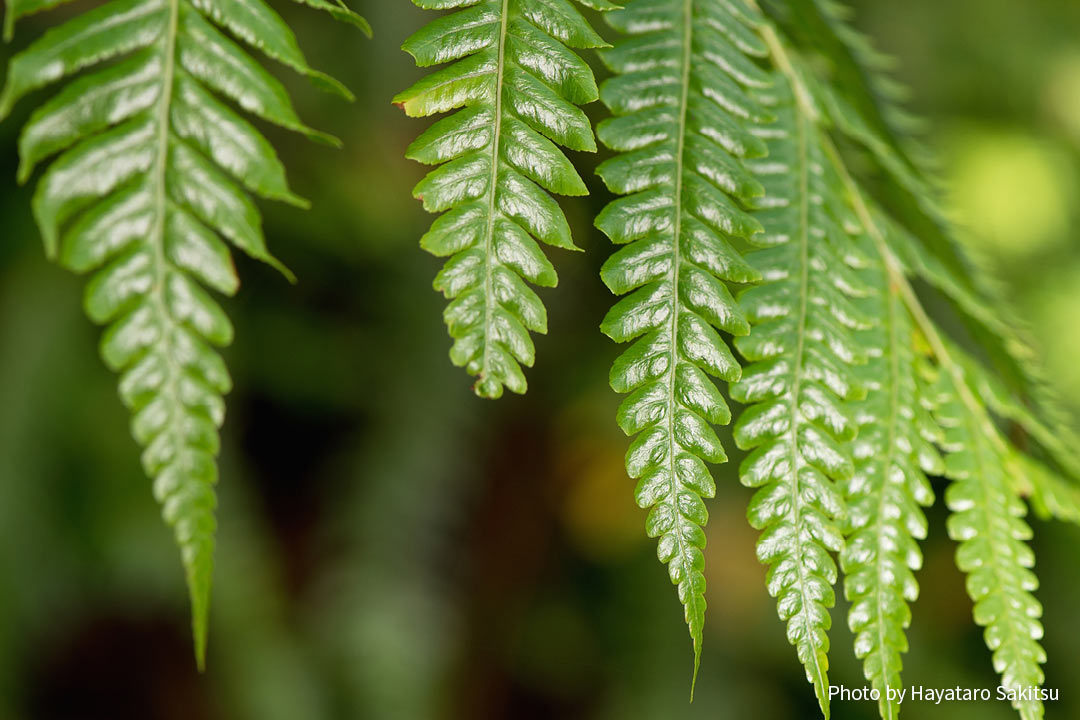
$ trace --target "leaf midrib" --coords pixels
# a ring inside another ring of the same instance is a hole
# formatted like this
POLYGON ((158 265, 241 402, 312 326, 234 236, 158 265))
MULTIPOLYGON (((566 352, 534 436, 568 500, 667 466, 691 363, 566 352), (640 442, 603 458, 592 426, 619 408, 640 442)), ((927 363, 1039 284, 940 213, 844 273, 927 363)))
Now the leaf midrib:
MULTIPOLYGON (((889 411, 886 453, 884 461, 881 465, 883 470, 878 501, 876 532, 877 536, 876 571, 876 584, 878 647, 878 652, 884 680, 886 666, 885 587, 881 582, 883 571, 883 559, 886 549, 886 521, 885 504, 886 490, 889 484, 892 466, 895 461, 899 412, 899 359, 900 339, 898 335, 898 316, 896 292, 890 285, 887 300, 889 366, 889 411)), ((898 713, 892 699, 887 697, 882 699, 887 710, 887 720, 893 720, 898 713)))
POLYGON ((798 471, 806 463, 799 448, 798 432, 801 425, 801 413, 799 409, 799 397, 802 381, 807 317, 809 310, 809 184, 810 162, 809 151, 810 131, 808 119, 797 102, 797 115, 796 120, 799 168, 799 251, 800 257, 799 310, 796 334, 797 338, 789 402, 789 440, 791 507, 788 519, 796 529, 795 536, 798 547, 798 590, 801 596, 801 614, 807 643, 811 644, 809 655, 816 689, 823 712, 827 716, 827 679, 818 659, 818 649, 812 643, 814 624, 809 612, 809 604, 818 602, 807 592, 806 574, 802 557, 802 536, 801 490, 798 471))
POLYGON ((505 62, 505 50, 508 22, 509 0, 502 0, 496 67, 494 121, 491 151, 491 165, 488 192, 489 199, 487 224, 484 241, 484 301, 483 340, 484 346, 478 378, 478 384, 489 380, 490 347, 494 337, 494 331, 492 326, 493 308, 495 301, 493 290, 493 249, 497 207, 497 187, 501 144, 503 91, 505 62))
MULTIPOLYGON (((680 245, 681 223, 683 210, 682 197, 686 127, 692 57, 693 27, 693 0, 684 0, 683 11, 683 40, 680 97, 675 156, 674 214, 672 242, 671 297, 672 308, 670 334, 667 397, 667 433, 669 472, 669 487, 673 513, 681 517, 681 512, 678 508, 678 479, 676 462, 675 417, 676 413, 675 388, 678 361, 679 279, 681 264, 680 245)), ((692 566, 686 562, 686 542, 679 528, 675 526, 674 531, 677 542, 679 561, 683 563, 684 579, 691 591, 686 593, 685 603, 688 611, 688 621, 694 646, 695 664, 691 690, 692 699, 700 659, 701 642, 694 632, 697 619, 701 615, 696 592, 693 592, 692 566)))
MULTIPOLYGON (((161 326, 157 344, 162 358, 168 369, 161 393, 167 397, 170 410, 166 432, 170 432, 177 455, 185 445, 182 426, 175 415, 184 408, 178 384, 184 371, 177 361, 172 347, 177 324, 169 310, 166 295, 167 274, 171 264, 167 259, 165 247, 165 234, 168 200, 166 188, 170 134, 170 119, 176 71, 176 51, 181 0, 167 0, 169 12, 163 48, 162 91, 157 108, 157 152, 153 175, 155 222, 149 240, 152 246, 155 278, 151 293, 161 326)), ((205 637, 204 618, 200 617, 202 602, 196 596, 192 568, 185 568, 192 597, 192 609, 196 614, 194 619, 196 662, 201 672, 205 662, 205 637)))

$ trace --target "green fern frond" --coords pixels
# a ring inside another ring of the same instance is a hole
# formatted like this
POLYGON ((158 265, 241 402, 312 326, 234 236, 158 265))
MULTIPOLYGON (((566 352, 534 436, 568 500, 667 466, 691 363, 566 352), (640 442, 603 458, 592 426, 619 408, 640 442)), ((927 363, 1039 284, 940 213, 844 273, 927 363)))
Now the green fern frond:
MULTIPOLYGON (((120 396, 133 413, 133 436, 146 448, 141 459, 181 550, 191 599, 196 657, 203 666, 214 546, 216 457, 230 377, 216 349, 232 341, 234 327, 203 285, 230 296, 239 282, 225 241, 292 276, 266 249, 259 213, 248 193, 305 207, 308 203, 289 191, 282 166, 268 140, 223 100, 230 100, 257 117, 318 139, 334 140, 301 124, 284 87, 225 32, 340 95, 352 97, 337 81, 309 67, 285 21, 260 0, 111 0, 50 30, 12 58, 0 103, 1 118, 26 94, 82 72, 35 111, 20 134, 20 182, 28 179, 36 166, 53 158, 34 193, 33 209, 48 255, 76 273, 93 272, 83 301, 89 318, 107 326, 100 348, 106 364, 120 374, 120 396)), ((8 0, 5 30, 9 36, 16 18, 59 5, 63 0, 8 0)))
POLYGON ((887 65, 864 37, 846 23, 847 7, 836 0, 815 0, 809 3, 785 3, 779 14, 785 18, 785 28, 802 39, 801 50, 820 58, 829 69, 812 87, 833 128, 867 150, 877 169, 878 199, 895 218, 884 218, 884 230, 892 247, 916 275, 941 291, 950 300, 1001 378, 1004 394, 1012 396, 1012 406, 1025 408, 1013 418, 1038 442, 1058 466, 1080 483, 1080 445, 1069 418, 1052 392, 1017 318, 1004 300, 1006 294, 993 277, 967 254, 946 211, 942 208, 935 183, 925 170, 925 150, 911 140, 910 123, 900 105, 902 95, 882 73, 887 65))
MULTIPOLYGON (((1064 491, 1064 481, 1006 442, 991 420, 992 401, 984 394, 989 377, 977 362, 945 336, 927 314, 905 278, 901 264, 889 248, 882 230, 888 223, 872 213, 850 176, 846 176, 850 196, 855 197, 860 220, 877 242, 877 258, 887 267, 890 292, 903 300, 904 313, 918 327, 919 335, 910 343, 915 348, 927 343, 933 361, 916 356, 921 376, 937 379, 932 385, 924 381, 914 386, 912 395, 934 409, 934 421, 913 415, 907 424, 921 430, 922 441, 933 439, 947 454, 943 468, 935 469, 937 462, 925 444, 903 444, 925 458, 922 470, 944 475, 953 481, 946 493, 946 504, 952 513, 948 522, 949 536, 958 541, 957 566, 968 575, 967 589, 975 603, 974 617, 977 624, 986 627, 985 638, 1004 688, 1029 692, 1044 681, 1039 665, 1047 659, 1038 641, 1042 637, 1041 607, 1031 594, 1038 585, 1031 568, 1035 557, 1023 542, 1031 537, 1031 528, 1021 519, 1026 513, 1021 494, 1038 495, 1046 510, 1073 520, 1076 497, 1064 491)), ((1024 719, 1042 718, 1042 701, 1021 695, 1013 703, 1024 719)), ((842 161, 834 151, 832 161, 842 167, 842 161)), ((898 584, 895 575, 889 574, 890 584, 898 584)), ((883 717, 893 710, 882 706, 883 717)))
MULTIPOLYGON (((1027 689, 1041 685, 1044 678, 1040 665, 1047 657, 1039 642, 1043 634, 1041 606, 1032 594, 1039 584, 1032 570, 1034 555, 1025 542, 1033 533, 1023 518, 1026 508, 1005 472, 1008 458, 1004 442, 984 414, 974 411, 954 376, 943 372, 936 388, 936 416, 947 432, 943 445, 947 452, 945 475, 953 481, 946 492, 946 503, 952 514, 948 521, 949 536, 959 543, 956 556, 957 566, 968 575, 966 589, 975 603, 974 621, 985 628, 986 645, 992 650, 995 670, 1001 675, 1001 686, 1010 689, 1027 689)), ((1039 699, 1013 701, 1024 720, 1034 720, 1043 716, 1043 705, 1039 699)))
POLYGON ((855 469, 847 444, 856 437, 857 424, 851 403, 865 397, 866 390, 854 368, 867 361, 868 338, 858 334, 873 323, 853 302, 871 292, 854 267, 864 262, 852 236, 851 211, 845 204, 839 181, 822 152, 820 135, 804 97, 797 100, 789 78, 778 78, 778 124, 768 129, 770 156, 749 165, 765 185, 768 208, 756 214, 766 227, 765 240, 774 246, 748 256, 766 281, 740 294, 739 301, 752 326, 751 335, 736 340, 736 347, 750 363, 741 381, 731 387, 732 398, 748 406, 735 425, 735 439, 740 448, 752 451, 740 468, 742 483, 759 489, 750 503, 748 518, 763 533, 758 544, 758 558, 769 565, 768 590, 778 601, 778 609, 826 717, 829 712, 828 639, 837 570, 830 554, 845 547, 840 525, 846 509, 838 483, 851 482, 855 469))
POLYGON ((601 88, 601 99, 614 115, 597 128, 602 144, 619 153, 596 170, 609 189, 620 196, 601 212, 595 223, 620 249, 605 262, 600 275, 610 291, 623 297, 605 316, 600 329, 618 343, 634 342, 614 363, 609 380, 616 392, 630 393, 618 410, 619 426, 634 439, 625 460, 629 475, 637 481, 636 502, 648 509, 647 534, 658 539, 658 556, 678 589, 694 650, 694 678, 700 659, 705 610, 703 560, 707 514, 702 498, 713 497, 716 488, 706 463, 723 463, 727 457, 711 425, 730 422, 730 409, 709 376, 735 382, 742 370, 718 331, 745 336, 751 329, 725 283, 749 283, 761 278, 742 258, 733 239, 751 240, 763 227, 745 211, 764 190, 741 163, 744 158, 764 155, 765 144, 748 130, 749 123, 770 121, 771 115, 747 90, 768 87, 772 81, 748 56, 766 52, 754 29, 761 16, 737 0, 633 0, 624 9, 608 14, 607 21, 621 36, 615 47, 600 56, 613 75, 601 88))
MULTIPOLYGON (((1049 388, 1042 379, 1037 376, 1038 368, 1034 359, 1029 359, 1028 389, 1037 394, 1027 398, 1021 398, 1009 391, 999 377, 992 373, 980 362, 960 349, 953 346, 951 352, 956 361, 961 365, 972 393, 984 403, 987 410, 997 418, 1012 423, 1025 434, 1024 441, 1030 446, 1035 445, 1046 454, 1047 460, 1068 473, 1073 479, 1080 478, 1080 446, 1075 433, 1064 418, 1044 420, 1046 413, 1055 410, 1058 404, 1040 404, 1039 399, 1049 388)), ((1070 484, 1080 490, 1080 485, 1070 484)))
POLYGON ((1045 465, 1025 454, 1014 449, 1008 458, 1008 472, 1014 475, 1022 484, 1020 491, 1022 495, 1029 496, 1031 505, 1037 515, 1043 519, 1053 518, 1067 522, 1080 524, 1080 489, 1074 484, 1063 480, 1059 474, 1052 471, 1045 465))
MULTIPOLYGON (((936 422, 946 431, 939 444, 947 453, 943 474, 953 481, 946 493, 946 504, 952 512, 948 522, 949 535, 959 542, 956 565, 968 575, 968 593, 975 602, 974 615, 977 624, 986 627, 985 640, 993 654, 995 670, 1001 674, 1003 688, 1028 691, 1044 681, 1040 666, 1046 656, 1038 641, 1042 637, 1041 607, 1031 593, 1038 585, 1031 568, 1034 557, 1024 542, 1032 533, 1022 518, 1026 511, 1020 496, 1019 484, 1005 475, 1015 453, 992 423, 988 406, 972 392, 971 360, 954 347, 928 315, 904 276, 902 267, 886 241, 882 222, 871 208, 834 146, 829 145, 830 161, 843 176, 848 196, 852 198, 859 221, 875 241, 877 257, 888 269, 890 286, 900 292, 908 312, 929 345, 939 378, 933 388, 922 393, 928 404, 934 407, 936 422)), ((1026 720, 1042 718, 1042 702, 1022 694, 1012 703, 1026 720)))
MULTIPOLYGON (((599 48, 607 45, 568 0, 413 0, 420 8, 454 10, 417 31, 403 45, 421 67, 453 63, 425 77, 393 99, 410 117, 422 117, 464 108, 434 124, 409 146, 407 157, 436 167, 413 190, 429 212, 443 213, 420 242, 423 248, 436 256, 449 258, 433 284, 451 301, 444 314, 453 342, 450 359, 478 378, 473 388, 480 397, 498 398, 505 387, 522 394, 528 386, 520 365, 532 366, 535 352, 530 332, 546 333, 547 317, 543 302, 524 282, 549 288, 557 285, 556 271, 535 240, 558 248, 576 249, 564 214, 549 194, 587 195, 585 183, 558 146, 579 151, 596 151, 591 123, 578 106, 597 100, 598 92, 591 69, 570 48, 599 48)), ((596 10, 616 7, 598 0, 581 3, 596 10)))
MULTIPOLYGON (((953 514, 949 522, 950 534, 961 542, 956 561, 969 576, 968 589, 975 602, 975 622, 986 627, 986 639, 1005 687, 1028 689, 1042 684, 1041 609, 1031 593, 1037 584, 1029 569, 1033 558, 1023 541, 1031 536, 1020 494, 1030 494, 1037 508, 1073 519, 1078 495, 1058 473, 1008 443, 993 424, 992 414, 1016 422, 1049 445, 1054 432, 976 361, 954 345, 930 318, 905 275, 929 267, 947 295, 961 287, 960 301, 976 305, 980 284, 961 284, 947 258, 964 258, 947 226, 937 226, 938 239, 951 243, 941 255, 915 246, 902 262, 893 250, 897 237, 918 244, 904 225, 912 216, 902 212, 898 220, 873 203, 854 178, 829 134, 844 131, 845 121, 836 117, 835 92, 769 24, 763 32, 775 63, 796 93, 795 109, 807 125, 806 137, 819 137, 819 154, 810 167, 825 166, 820 175, 837 174, 835 193, 855 214, 845 218, 844 208, 834 214, 842 228, 866 232, 868 265, 885 270, 875 283, 878 292, 857 306, 881 327, 858 336, 861 343, 870 336, 870 364, 857 370, 870 394, 854 411, 859 425, 847 502, 849 541, 841 554, 858 654, 865 656, 866 675, 878 688, 897 687, 909 602, 917 589, 910 571, 919 562, 915 539, 924 532, 925 521, 915 501, 931 499, 922 473, 942 471, 929 441, 936 438, 948 455, 943 470, 953 481, 945 498, 953 514), (912 378, 912 368, 933 362, 941 379, 931 392, 912 378), (897 419, 890 424, 890 396, 881 394, 902 371, 906 391, 891 404, 897 419), (897 434, 880 448, 882 429, 891 426, 897 434), (933 361, 924 359, 911 349, 925 346, 933 361), (922 404, 935 406, 936 420, 923 411, 922 404)), ((797 194, 808 207, 829 208, 829 193, 806 186, 797 194)), ((1014 703, 1024 718, 1041 718, 1042 702, 1021 698, 1014 703)), ((770 163, 785 168, 776 155, 784 152, 782 142, 772 141, 770 163)), ((736 343, 767 343, 755 325, 750 336, 736 343)), ((883 701, 880 708, 883 717, 894 717, 900 708, 883 701)), ((990 340, 999 349, 1016 337, 1011 334, 990 340)), ((766 183, 766 199, 783 195, 766 183)), ((789 274, 764 270, 765 277, 789 278, 789 274)), ((740 385, 753 378, 751 365, 740 385)), ((783 304, 763 303, 771 312, 783 304)), ((766 291, 768 283, 746 294, 766 291)), ((842 264, 835 258, 823 268, 842 264)), ((790 220, 779 227, 796 228, 790 220)))
POLYGON ((855 655, 864 660, 864 675, 879 692, 879 711, 884 720, 895 720, 901 705, 889 691, 902 689, 901 654, 909 649, 905 632, 912 618, 908 603, 916 601, 920 589, 913 574, 923 564, 918 542, 927 536, 927 520, 920 507, 932 505, 934 497, 926 473, 941 475, 943 461, 932 443, 940 441, 940 428, 922 404, 917 368, 916 333, 908 312, 881 263, 875 263, 875 294, 865 301, 864 311, 881 321, 869 334, 871 360, 859 369, 869 396, 854 409, 859 432, 852 451, 856 470, 847 485, 846 545, 840 557, 846 597, 851 604, 847 620, 855 638, 855 655))

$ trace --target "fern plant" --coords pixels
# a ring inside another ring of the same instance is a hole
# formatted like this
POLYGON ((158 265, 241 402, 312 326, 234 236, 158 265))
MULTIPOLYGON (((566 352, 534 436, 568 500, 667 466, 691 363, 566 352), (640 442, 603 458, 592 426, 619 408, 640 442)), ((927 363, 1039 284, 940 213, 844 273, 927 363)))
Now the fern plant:
MULTIPOLYGON (((596 170, 613 197, 594 225, 617 246, 600 275, 615 297, 600 330, 624 348, 614 361, 608 382, 623 398, 616 422, 631 439, 625 465, 682 607, 693 647, 692 695, 705 634, 705 503, 717 490, 710 466, 729 459, 714 427, 734 422, 740 481, 754 490, 747 512, 777 611, 826 718, 830 717, 829 630, 841 575, 857 655, 886 720, 897 718, 907 638, 935 478, 944 478, 949 533, 1001 685, 1025 720, 1042 718, 1042 628, 1026 512, 1080 523, 1080 447, 992 283, 968 260, 937 198, 929 164, 880 57, 835 0, 572 0, 412 0, 421 9, 444 11, 403 45, 420 67, 442 66, 393 99, 411 117, 442 115, 409 146, 408 157, 434 167, 413 191, 426 210, 439 214, 420 246, 446 260, 433 285, 446 296, 451 360, 476 378, 474 391, 483 398, 525 392, 535 350, 531 333, 547 332, 547 311, 532 286, 554 287, 558 274, 540 245, 577 250, 556 195, 585 195, 587 188, 567 151, 594 152, 597 138, 613 153, 596 170), (609 46, 586 20, 586 11, 604 12, 616 42, 609 46), (600 87, 580 50, 594 49, 610 76, 600 87), (599 98, 611 114, 594 129, 581 107, 599 98)), ((268 251, 253 196, 300 205, 269 142, 239 111, 330 145, 337 140, 302 124, 282 84, 247 52, 250 47, 348 100, 348 89, 308 65, 289 27, 261 0, 111 0, 52 28, 12 59, 0 101, 1 118, 25 95, 66 79, 66 85, 34 111, 19 137, 21 183, 46 163, 32 205, 48 255, 75 272, 92 273, 83 303, 91 319, 105 326, 102 357, 117 372, 147 473, 180 546, 191 598, 196 656, 203 665, 214 539, 216 459, 230 378, 217 348, 230 343, 233 327, 206 287, 229 296, 239 286, 228 244, 291 275, 268 251)), ((5 36, 21 17, 58 6, 66 0, 8 0, 5 36)), ((361 17, 328 0, 298 1, 370 32, 361 17)))
MULTIPOLYGON (((576 249, 565 215, 549 194, 586 195, 586 185, 559 146, 578 151, 596 151, 591 123, 578 106, 596 100, 597 87, 590 67, 570 48, 598 48, 607 45, 568 0, 413 0, 420 8, 453 10, 415 33, 403 45, 421 67, 453 63, 421 79, 393 99, 411 117, 422 117, 464 108, 429 127, 408 149, 407 157, 436 167, 413 190, 429 212, 443 213, 421 240, 421 247, 436 256, 449 258, 433 284, 451 301, 443 315, 454 343, 449 357, 477 378, 473 390, 481 397, 498 398, 504 387, 521 394, 528 387, 520 365, 531 366, 536 352, 529 332, 547 332, 547 316, 543 303, 524 281, 547 288, 557 284, 556 271, 536 242, 564 249, 576 249)), ((599 11, 616 7, 605 0, 577 0, 582 5, 599 11)))
POLYGON ((699 371, 699 366, 730 382, 729 398, 745 406, 733 430, 737 446, 750 452, 740 466, 741 482, 757 490, 748 507, 749 523, 762 531, 757 556, 769 566, 767 586, 825 715, 829 717, 828 634, 840 559, 855 646, 885 719, 898 716, 902 660, 927 522, 921 508, 934 502, 929 476, 946 476, 950 536, 960 543, 956 555, 1001 680, 1023 718, 1040 718, 1041 634, 1023 496, 1041 513, 1075 521, 1080 509, 1074 446, 1010 320, 987 310, 993 289, 965 258, 937 201, 920 146, 907 134, 914 122, 898 107, 896 87, 878 72, 883 63, 866 40, 846 24, 843 6, 830 0, 776 0, 759 7, 750 0, 633 0, 607 17, 621 38, 601 57, 613 74, 600 95, 614 115, 597 129, 604 144, 619 153, 597 171, 618 198, 597 217, 597 226, 621 248, 604 264, 602 279, 615 294, 626 294, 606 317, 601 330, 620 343, 645 335, 615 362, 612 387, 631 394, 619 409, 619 425, 635 438, 626 460, 640 506, 654 508, 647 522, 684 604, 698 666, 704 606, 704 504, 715 488, 703 462, 727 459, 709 425, 731 419, 725 399, 699 371), (1003 381, 941 331, 910 282, 917 277, 945 295, 1003 381), (853 154, 874 180, 870 194, 848 168, 853 154), (1024 435, 1024 447, 1013 445, 1004 430, 1011 423, 1024 435), (736 359, 717 330, 735 336, 736 359), (725 284, 739 286, 735 304, 725 284))
MULTIPOLYGON (((197 663, 204 664, 214 545, 216 460, 230 377, 217 348, 231 343, 234 329, 219 304, 202 286, 232 296, 239 283, 227 243, 293 277, 268 251, 253 195, 305 207, 309 204, 289 190, 282 165, 268 140, 225 100, 264 120, 333 145, 338 141, 301 123, 282 84, 244 49, 245 44, 348 100, 350 92, 334 79, 310 67, 285 21, 264 2, 231 3, 220 0, 112 0, 52 28, 12 58, 0 102, 0 119, 26 94, 81 73, 35 110, 20 133, 18 180, 25 183, 37 166, 48 161, 33 197, 33 210, 48 256, 74 272, 91 274, 83 305, 92 321, 106 326, 100 349, 107 366, 120 373, 120 396, 133 414, 132 433, 144 449, 142 463, 180 547, 189 590, 197 663)), ((65 0, 8 0, 4 34, 9 39, 17 19, 61 4, 65 0)), ((302 1, 371 33, 367 22, 346 8, 321 0, 302 1)))

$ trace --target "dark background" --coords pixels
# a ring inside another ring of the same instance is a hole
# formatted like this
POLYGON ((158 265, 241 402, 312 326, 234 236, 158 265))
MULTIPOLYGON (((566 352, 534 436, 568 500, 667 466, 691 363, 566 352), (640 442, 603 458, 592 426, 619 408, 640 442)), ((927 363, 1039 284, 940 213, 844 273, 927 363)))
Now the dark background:
MULTIPOLYGON (((429 288, 439 262, 419 251, 417 240, 431 220, 409 194, 424 169, 401 158, 407 144, 426 124, 404 118, 388 99, 420 75, 398 45, 432 15, 403 0, 355 1, 377 30, 374 41, 297 5, 279 6, 317 67, 333 70, 361 99, 349 105, 319 94, 283 70, 305 120, 344 139, 341 153, 268 129, 310 211, 264 206, 269 246, 301 279, 292 288, 273 271, 241 258, 242 290, 227 306, 239 332, 225 355, 235 378, 221 456, 220 531, 207 673, 197 675, 189 640, 187 597, 176 551, 143 475, 112 376, 96 356, 97 331, 80 311, 83 280, 47 263, 29 214, 30 188, 15 186, 15 136, 35 101, 25 101, 0 133, 0 720, 331 720, 784 718, 815 718, 816 704, 765 589, 734 463, 718 468, 707 555, 709 615, 697 699, 688 705, 691 652, 676 596, 655 556, 621 464, 626 442, 613 421, 618 398, 606 387, 607 369, 618 350, 596 330, 611 298, 596 274, 610 247, 589 220, 609 197, 592 175, 593 156, 575 157, 595 194, 563 202, 584 255, 553 250, 561 287, 541 293, 550 310, 550 337, 537 338, 538 366, 528 373, 530 393, 492 403, 473 398, 464 373, 449 366, 441 298, 429 288)), ((1049 372, 1067 405, 1080 408, 1080 60, 1080 4, 1070 0, 861 0, 856 23, 896 58, 952 189, 951 204, 1043 348, 1049 372)), ((952 556, 940 503, 934 510, 905 673, 908 685, 996 687, 996 679, 952 556)), ((1035 523, 1051 687, 1061 687, 1062 700, 1048 708, 1048 718, 1080 718, 1077 528, 1035 523)), ((1007 703, 905 706, 909 719, 1013 718, 1007 703)), ((842 606, 834 611, 832 682, 862 686, 842 606)), ((13 48, 20 48, 64 11, 21 23, 13 48)), ((836 703, 835 718, 876 718, 874 703, 836 703)))

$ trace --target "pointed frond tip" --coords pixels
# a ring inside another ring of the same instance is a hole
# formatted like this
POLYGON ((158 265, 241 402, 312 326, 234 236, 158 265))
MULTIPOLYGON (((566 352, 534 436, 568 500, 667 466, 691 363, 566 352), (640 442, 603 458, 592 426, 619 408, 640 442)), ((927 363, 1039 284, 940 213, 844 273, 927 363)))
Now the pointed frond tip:
MULTIPOLYGON (((476 378, 473 389, 480 397, 499 398, 505 389, 524 394, 527 385, 522 366, 531 367, 536 355, 531 333, 547 333, 547 314, 544 304, 527 283, 548 288, 557 285, 556 270, 538 244, 576 251, 567 219, 551 194, 582 196, 588 189, 563 150, 596 151, 591 123, 579 106, 594 101, 598 94, 592 71, 572 48, 599 48, 607 45, 569 0, 413 0, 421 8, 454 9, 414 33, 402 46, 421 67, 444 65, 392 99, 411 118, 458 111, 436 122, 408 147, 407 157, 435 167, 413 191, 428 212, 442 213, 421 240, 421 248, 447 260, 433 284, 450 302, 443 315, 453 341, 450 360, 476 378)), ((600 11, 611 8, 600 0, 579 0, 580 4, 600 11)))
MULTIPOLYGON (((190 594, 196 662, 204 668, 215 529, 216 454, 231 380, 217 349, 232 342, 233 326, 207 288, 231 296, 239 285, 229 245, 274 267, 292 282, 296 277, 268 251, 254 196, 307 208, 308 202, 289 190, 284 169, 268 139, 233 105, 260 119, 334 145, 337 140, 302 124, 283 85, 249 54, 249 47, 309 78, 318 87, 351 100, 352 94, 337 81, 309 66, 286 22, 262 0, 113 0, 57 24, 11 59, 0 103, 2 117, 26 94, 68 79, 68 83, 35 110, 19 136, 20 183, 45 164, 31 204, 48 256, 74 272, 90 274, 83 305, 91 320, 106 327, 100 346, 106 365, 120 374, 119 395, 132 414, 132 433, 143 448, 142 462, 180 549, 190 594)), ((60 4, 63 0, 10 0, 4 28, 9 37, 16 19, 60 4)), ((355 24, 364 23, 347 9, 319 0, 302 1, 355 24)))

